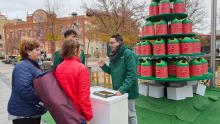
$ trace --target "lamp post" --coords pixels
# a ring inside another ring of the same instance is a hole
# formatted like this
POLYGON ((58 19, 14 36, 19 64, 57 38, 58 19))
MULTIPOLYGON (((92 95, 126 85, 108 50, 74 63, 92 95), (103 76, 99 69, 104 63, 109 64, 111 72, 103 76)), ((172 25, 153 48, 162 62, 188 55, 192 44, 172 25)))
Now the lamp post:
POLYGON ((77 15, 79 15, 75 12, 74 12, 71 14, 73 18, 73 28, 78 34, 79 32, 79 27, 77 23, 77 15))
POLYGON ((216 23, 217 7, 217 0, 212 0, 211 3, 211 66, 213 73, 213 77, 211 79, 211 86, 214 87, 215 87, 215 83, 216 79, 215 79, 216 63, 216 23))
MULTIPOLYGON (((79 26, 78 22, 77 17, 78 14, 75 12, 74 12, 71 14, 73 18, 73 30, 76 31, 76 32, 79 36, 81 34, 79 30, 79 26)), ((82 46, 84 45, 80 44, 82 48, 82 46)))
MULTIPOLYGON (((78 35, 82 35, 81 34, 79 30, 80 25, 79 24, 77 19, 77 15, 79 15, 75 12, 74 12, 71 14, 73 18, 73 30, 75 30, 78 35)), ((80 60, 87 65, 87 59, 85 59, 84 48, 85 43, 83 40, 83 44, 81 41, 80 45, 81 51, 81 55, 79 56, 83 56, 82 59, 84 60, 80 60)), ((82 27, 83 29, 83 26, 82 27)), ((83 33, 82 34, 83 36, 83 33)))

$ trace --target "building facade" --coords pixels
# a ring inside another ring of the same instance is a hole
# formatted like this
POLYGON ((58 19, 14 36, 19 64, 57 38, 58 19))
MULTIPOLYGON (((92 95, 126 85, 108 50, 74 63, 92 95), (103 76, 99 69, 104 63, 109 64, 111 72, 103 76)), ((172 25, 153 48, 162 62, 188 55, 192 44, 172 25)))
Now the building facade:
POLYGON ((6 23, 14 23, 20 20, 15 19, 13 20, 8 20, 6 16, 2 14, 1 13, 0 11, 0 58, 3 58, 5 56, 4 47, 5 39, 4 35, 5 37, 4 32, 4 28, 3 28, 6 23))
MULTIPOLYGON (((202 47, 203 49, 202 48, 203 52, 204 52, 208 54, 211 52, 211 35, 209 34, 202 34, 198 33, 198 37, 199 35, 200 37, 203 42, 202 43, 202 47)), ((220 56, 220 32, 217 31, 216 38, 216 56, 220 56)))
MULTIPOLYGON (((45 50, 50 57, 52 52, 51 48, 51 42, 54 42, 56 47, 55 50, 60 48, 62 43, 61 41, 64 39, 63 33, 67 30, 69 29, 73 29, 74 25, 79 25, 79 29, 80 35, 81 36, 80 41, 84 44, 86 44, 86 39, 85 26, 88 20, 86 16, 76 16, 76 18, 71 17, 64 17, 58 18, 55 14, 51 13, 49 13, 41 9, 37 9, 34 13, 30 15, 28 14, 26 18, 26 21, 21 21, 14 23, 10 23, 4 24, 4 33, 5 41, 3 44, 5 51, 7 55, 17 55, 18 53, 18 48, 21 36, 22 37, 30 37, 38 39, 40 41, 42 50, 45 50)), ((85 45, 84 45, 84 49, 86 49, 85 45)))

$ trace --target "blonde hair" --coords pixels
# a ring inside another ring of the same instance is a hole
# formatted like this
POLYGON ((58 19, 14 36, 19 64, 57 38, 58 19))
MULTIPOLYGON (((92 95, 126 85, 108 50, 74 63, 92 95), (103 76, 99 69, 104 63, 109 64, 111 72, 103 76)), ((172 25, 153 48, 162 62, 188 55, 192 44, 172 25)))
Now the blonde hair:
POLYGON ((40 47, 40 44, 38 40, 33 38, 27 37, 23 37, 22 36, 21 41, 19 48, 20 54, 22 58, 27 58, 28 56, 28 51, 31 51, 36 48, 40 47))

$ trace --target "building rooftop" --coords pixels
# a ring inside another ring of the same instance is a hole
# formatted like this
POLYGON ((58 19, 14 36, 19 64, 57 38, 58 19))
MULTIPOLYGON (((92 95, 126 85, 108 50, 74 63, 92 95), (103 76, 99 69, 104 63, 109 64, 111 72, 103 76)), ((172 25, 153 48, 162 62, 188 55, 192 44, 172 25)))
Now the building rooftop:
POLYGON ((0 20, 6 20, 8 18, 0 12, 0 20))

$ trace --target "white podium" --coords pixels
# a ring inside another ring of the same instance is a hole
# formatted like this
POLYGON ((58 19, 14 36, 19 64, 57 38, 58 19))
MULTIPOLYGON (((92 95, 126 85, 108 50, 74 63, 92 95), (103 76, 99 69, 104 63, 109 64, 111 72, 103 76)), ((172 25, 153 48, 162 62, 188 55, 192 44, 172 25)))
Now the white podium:
POLYGON ((110 92, 115 93, 116 91, 109 89, 101 87, 96 86, 90 88, 91 96, 90 94, 93 111, 93 119, 91 120, 91 124, 128 124, 128 94, 125 94, 121 96, 114 96, 106 98, 101 97, 93 94, 94 92, 99 91, 106 91, 110 92))

